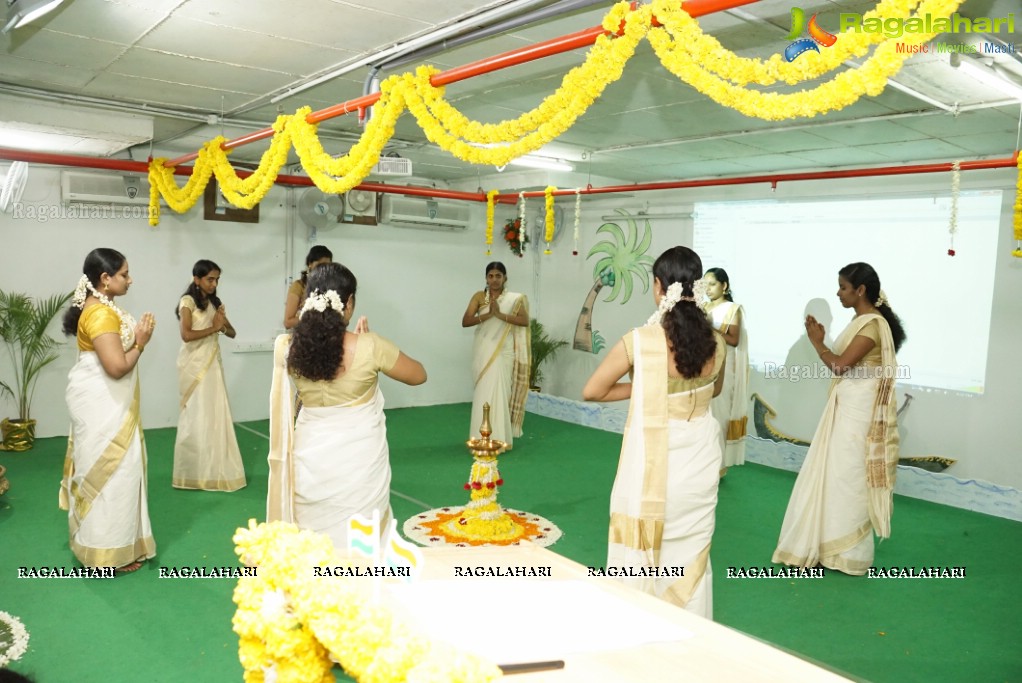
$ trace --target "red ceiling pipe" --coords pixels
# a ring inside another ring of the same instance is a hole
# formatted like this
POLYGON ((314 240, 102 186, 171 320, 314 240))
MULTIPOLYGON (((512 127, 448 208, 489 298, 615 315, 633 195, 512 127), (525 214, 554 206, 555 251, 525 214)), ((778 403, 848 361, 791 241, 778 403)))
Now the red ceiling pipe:
MULTIPOLYGON (((135 173, 148 175, 148 163, 128 160, 108 159, 0 148, 0 159, 69 167, 81 167, 135 173)), ((362 183, 357 189, 375 192, 390 193, 438 198, 486 202, 485 194, 428 188, 407 187, 377 183, 362 183)), ((313 180, 305 176, 287 175, 278 175, 275 182, 279 184, 298 186, 314 186, 313 180)), ((174 168, 175 175, 191 175, 193 166, 174 168)), ((250 176, 253 172, 238 170, 237 175, 242 178, 250 176)))
MULTIPOLYGON (((678 189, 763 183, 776 184, 780 182, 900 175, 927 173, 950 172, 952 168, 952 163, 933 163, 928 164, 812 172, 779 174, 651 183, 583 188, 579 192, 583 195, 626 192, 678 189)), ((960 161, 960 171, 1008 168, 1016 168, 1019 152, 1017 151, 1009 158, 968 161, 960 161)), ((499 203, 512 204, 517 203, 518 192, 504 196, 498 196, 495 201, 499 203)), ((577 194, 573 188, 553 191, 553 196, 567 196, 577 194)), ((523 193, 526 198, 545 197, 543 190, 523 193)))
MULTIPOLYGON (((606 31, 600 26, 577 32, 484 59, 434 75, 430 82, 435 86, 445 85, 512 66, 592 45, 606 31)), ((379 100, 380 93, 373 93, 311 113, 305 119, 311 124, 357 111, 373 105, 379 100)), ((681 4, 691 16, 698 17, 732 8, 754 3, 760 0, 687 0, 681 4)), ((223 143, 222 149, 227 150, 272 137, 274 133, 273 128, 266 128, 223 143)), ((198 151, 166 161, 165 166, 170 167, 196 159, 198 151)), ((639 3, 632 3, 633 8, 639 3)))

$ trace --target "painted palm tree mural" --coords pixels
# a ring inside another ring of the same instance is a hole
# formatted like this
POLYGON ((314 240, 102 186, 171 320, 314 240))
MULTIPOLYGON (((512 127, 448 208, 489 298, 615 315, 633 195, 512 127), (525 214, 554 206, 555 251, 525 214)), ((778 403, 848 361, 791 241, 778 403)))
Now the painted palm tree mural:
MULTIPOLYGON (((645 221, 645 227, 640 240, 638 227, 633 219, 625 218, 628 228, 627 234, 617 223, 605 223, 597 229, 597 233, 607 233, 611 237, 595 244, 586 256, 601 255, 593 269, 594 283, 585 300, 578 319, 573 345, 574 349, 598 354, 606 344, 601 334, 592 329, 592 312, 599 292, 605 287, 612 288, 604 301, 611 302, 620 294, 624 296, 619 304, 626 304, 633 292, 633 278, 640 280, 644 291, 648 291, 653 258, 646 255, 652 239, 652 233, 649 221, 645 221)), ((617 213, 627 214, 618 208, 617 213)))

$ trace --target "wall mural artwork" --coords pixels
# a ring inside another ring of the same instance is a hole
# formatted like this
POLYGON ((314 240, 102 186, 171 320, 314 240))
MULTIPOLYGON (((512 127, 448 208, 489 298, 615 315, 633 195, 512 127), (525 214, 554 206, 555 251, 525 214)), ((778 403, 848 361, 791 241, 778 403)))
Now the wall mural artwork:
POLYGON ((598 354, 607 344, 600 332, 592 329, 592 314, 597 296, 604 287, 612 288, 605 301, 610 302, 622 294, 621 305, 628 303, 633 291, 633 277, 641 282, 644 292, 648 291, 653 260, 651 256, 646 255, 652 240, 652 231, 649 221, 644 221, 645 225, 641 238, 635 220, 626 216, 627 212, 616 209, 627 222, 628 234, 616 223, 605 223, 597 229, 596 233, 608 233, 610 237, 595 244, 585 258, 601 255, 593 269, 594 282, 581 309, 576 327, 573 349, 598 354))

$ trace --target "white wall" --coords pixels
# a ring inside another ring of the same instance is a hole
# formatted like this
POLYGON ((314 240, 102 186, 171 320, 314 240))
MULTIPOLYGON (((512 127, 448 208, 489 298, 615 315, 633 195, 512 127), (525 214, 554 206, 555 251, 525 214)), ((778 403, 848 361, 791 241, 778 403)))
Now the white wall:
MULTIPOLYGON (((584 197, 579 255, 572 256, 573 199, 559 199, 568 221, 550 256, 543 255, 540 243, 521 260, 511 255, 497 234, 492 256, 483 253, 484 205, 473 203, 474 226, 462 233, 428 232, 386 227, 342 225, 317 235, 359 278, 358 311, 369 317, 370 326, 426 365, 430 379, 423 387, 407 387, 385 380, 383 387, 389 407, 470 401, 472 330, 460 328, 460 318, 472 292, 482 287, 484 264, 499 259, 508 266, 511 288, 528 294, 532 311, 554 337, 572 341, 580 309, 593 282, 593 258, 585 258, 593 245, 609 236, 595 231, 615 208, 656 213, 689 212, 694 200, 755 199, 771 196, 768 186, 736 187, 584 197)), ((177 417, 176 356, 179 344, 171 312, 197 258, 212 258, 224 268, 220 292, 242 343, 267 343, 280 329, 287 277, 298 275, 309 244, 304 226, 296 227, 293 249, 287 249, 287 191, 276 187, 262 205, 259 225, 203 221, 197 208, 182 218, 165 211, 160 227, 149 229, 144 219, 52 220, 41 223, 0 214, 0 287, 42 296, 74 287, 84 255, 97 245, 118 248, 126 254, 136 283, 120 304, 135 314, 152 309, 159 317, 158 336, 143 358, 143 420, 150 428, 174 425, 177 417)), ((901 424, 903 456, 937 455, 958 459, 951 474, 1022 488, 1018 441, 1012 438, 1022 397, 1022 363, 1018 357, 1022 332, 1022 260, 1012 258, 1011 211, 1016 173, 1009 170, 962 173, 962 189, 1002 188, 1005 192, 995 273, 962 272, 955 282, 937 282, 918 272, 916 291, 893 295, 933 299, 932 313, 955 325, 954 311, 941 307, 941 289, 968 287, 974 278, 995 278, 986 393, 976 396, 913 391, 915 399, 901 424)), ((775 427, 804 439, 810 439, 823 408, 825 382, 768 380, 754 374, 751 389, 760 392, 779 412, 775 427)), ((270 352, 234 353, 234 342, 224 339, 224 360, 235 417, 239 420, 266 418, 270 352)), ((791 197, 948 189, 950 180, 943 174, 780 184, 776 194, 791 197)), ((630 328, 645 321, 652 309, 652 295, 637 281, 630 302, 606 302, 605 287, 594 308, 593 325, 611 346, 630 328)), ((75 354, 69 343, 58 363, 42 377, 34 407, 41 436, 66 433, 67 415, 63 400, 64 381, 75 354)), ((546 368, 544 391, 574 399, 601 356, 568 349, 560 351, 546 368)), ((34 165, 23 204, 59 206, 59 170, 34 165)), ((654 258, 671 245, 692 243, 690 219, 652 221, 653 241, 647 253, 654 258)), ((820 255, 834 260, 835 271, 852 260, 848 235, 836 236, 833 253, 820 255)), ((501 206, 497 210, 498 227, 515 209, 501 206)), ((821 297, 833 296, 833 282, 821 283, 821 297)), ((529 200, 530 217, 540 210, 542 199, 529 200)), ((912 344, 941 344, 943 340, 910 338, 912 344)), ((778 251, 777 268, 792 268, 778 251)), ((961 350, 946 348, 949 364, 961 350)), ((935 225, 943 246, 947 228, 935 225)), ((501 179, 482 178, 487 188, 501 179)), ((796 321, 792 338, 802 333, 796 321)), ((904 268, 914 267, 909 253, 904 268)))
MULTIPOLYGON (((994 295, 985 393, 976 396, 910 389, 915 399, 900 424, 903 456, 944 456, 959 461, 949 472, 962 479, 975 478, 1022 489, 1018 442, 1012 436, 1022 398, 1022 363, 1019 352, 1022 329, 1022 260, 1013 258, 1012 207, 1015 197, 1016 172, 1007 170, 962 173, 961 190, 1004 189, 995 272, 961 272, 954 281, 936 281, 921 271, 913 278, 914 291, 892 293, 893 300, 915 297, 932 301, 931 313, 944 319, 948 327, 956 324, 955 312, 941 305, 941 291, 950 288, 968 288, 974 279, 994 278, 994 295)), ((888 178, 867 178, 780 184, 774 195, 766 185, 650 192, 594 205, 589 198, 583 199, 582 236, 578 257, 571 256, 569 233, 552 256, 541 258, 542 321, 558 337, 571 340, 583 300, 593 281, 592 267, 597 258, 584 259, 594 244, 608 236, 594 233, 615 205, 631 212, 690 213, 693 201, 750 200, 780 196, 792 198, 950 190, 948 173, 888 178)), ((805 380, 795 384, 779 379, 768 380, 754 371, 750 390, 758 392, 779 412, 774 427, 805 440, 811 440, 826 398, 828 380, 805 380)), ((594 307, 593 324, 611 345, 633 326, 643 324, 652 310, 651 296, 635 280, 636 291, 629 303, 606 302, 606 287, 594 307)), ((600 358, 567 349, 556 356, 547 374, 550 392, 578 400, 583 383, 600 358)), ((692 219, 652 220, 653 240, 647 253, 654 257, 673 244, 692 245, 692 219)), ((834 272, 849 262, 868 259, 869 245, 857 244, 851 235, 835 235, 833 251, 820 256, 834 261, 834 272)), ((801 321, 791 321, 792 338, 803 338, 802 357, 792 358, 791 363, 815 363, 816 357, 804 336, 801 321)), ((779 237, 777 252, 763 256, 777 268, 799 268, 797 263, 784 262, 783 238, 779 237)), ((920 248, 947 249, 947 225, 934 225, 935 243, 920 248)), ((770 282, 742 282, 742 273, 730 273, 738 288, 770 287, 770 282)), ((912 337, 911 321, 907 321, 911 344, 943 345, 943 339, 912 337)), ((836 286, 832 281, 821 283, 821 297, 832 300, 836 286)), ((963 349, 943 348, 944 357, 952 364, 963 349)), ((904 254, 904 268, 913 269, 912 254, 904 254)))

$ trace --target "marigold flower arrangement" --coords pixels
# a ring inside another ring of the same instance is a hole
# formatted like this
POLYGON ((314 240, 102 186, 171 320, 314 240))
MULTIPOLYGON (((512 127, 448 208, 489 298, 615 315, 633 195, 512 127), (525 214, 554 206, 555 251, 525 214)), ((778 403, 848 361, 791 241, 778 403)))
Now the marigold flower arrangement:
POLYGON ((1016 156, 1016 162, 1019 174, 1017 183, 1016 198, 1013 209, 1013 221, 1014 235, 1016 242, 1016 249, 1012 251, 1012 255, 1018 258, 1022 258, 1022 152, 1018 152, 1016 156))
POLYGON ((384 603, 373 598, 372 590, 360 579, 338 577, 316 578, 312 567, 336 564, 330 538, 283 522, 257 524, 251 519, 248 528, 238 529, 234 537, 237 553, 246 565, 258 567, 258 576, 240 578, 233 596, 238 608, 232 624, 239 637, 239 654, 246 683, 326 683, 335 679, 330 670, 335 660, 357 681, 377 683, 486 683, 502 676, 496 665, 414 632, 397 618, 384 603))
POLYGON ((521 218, 516 218, 507 220, 504 230, 504 238, 508 245, 511 251, 519 257, 522 257, 529 240, 527 233, 523 227, 523 222, 521 218))
MULTIPOLYGON (((864 95, 878 95, 911 54, 903 45, 928 42, 934 34, 909 34, 893 40, 876 33, 845 31, 833 47, 788 64, 777 55, 765 61, 738 57, 705 33, 676 0, 655 0, 633 9, 628 2, 617 2, 601 22, 607 33, 597 38, 582 64, 566 73, 558 88, 533 109, 516 118, 491 124, 469 120, 446 99, 444 88, 431 83, 438 70, 431 66, 420 66, 413 72, 392 75, 381 84, 378 114, 367 125, 359 141, 343 156, 335 157, 323 150, 315 123, 308 123, 309 108, 300 109, 290 116, 280 116, 273 125, 274 136, 256 171, 241 179, 228 162, 221 137, 208 142, 199 153, 188 181, 180 188, 174 181, 174 172, 161 157, 150 162, 150 225, 158 225, 161 195, 172 209, 182 214, 197 203, 211 177, 215 176, 231 204, 250 209, 264 198, 293 146, 315 186, 329 194, 343 193, 359 184, 370 172, 393 133, 397 118, 408 109, 431 142, 458 158, 471 163, 500 166, 537 149, 561 135, 601 96, 607 85, 619 79, 640 42, 646 39, 669 72, 714 100, 747 115, 770 120, 809 117, 848 106, 864 95), (835 70, 851 58, 864 57, 872 46, 873 50, 860 67, 845 70, 816 87, 788 94, 747 89, 746 84, 799 83, 835 70)), ((916 18, 926 14, 947 18, 963 0, 883 0, 865 17, 916 18)), ((1016 205, 1016 238, 1022 242, 1022 208, 1016 205)), ((1022 258, 1022 247, 1012 253, 1022 258)))

